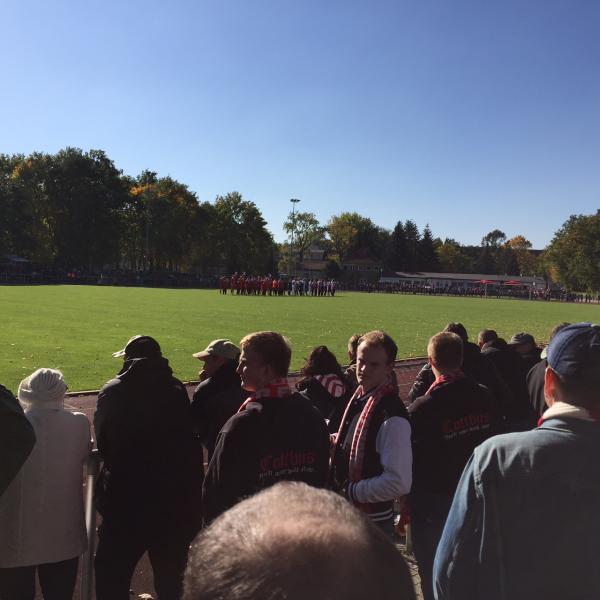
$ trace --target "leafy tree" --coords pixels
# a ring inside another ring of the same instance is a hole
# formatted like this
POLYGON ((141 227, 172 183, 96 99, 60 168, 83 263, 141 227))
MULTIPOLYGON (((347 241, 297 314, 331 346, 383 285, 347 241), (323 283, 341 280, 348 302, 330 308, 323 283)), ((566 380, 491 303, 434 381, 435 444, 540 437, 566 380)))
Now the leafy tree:
POLYGON ((534 275, 535 273, 537 263, 536 258, 530 250, 532 246, 531 242, 522 235, 517 235, 506 242, 506 246, 512 251, 518 268, 518 273, 523 276, 534 275))
POLYGON ((572 290, 583 291, 600 291, 600 209, 594 215, 572 215, 557 232, 544 254, 544 261, 549 272, 554 275, 554 279, 572 290))
POLYGON ((447 237, 436 249, 436 251, 442 272, 451 273, 469 273, 473 268, 472 261, 464 248, 457 242, 453 239, 447 237))
POLYGON ((239 192, 232 192, 224 196, 218 196, 215 202, 216 217, 213 233, 219 252, 220 262, 229 272, 242 271, 257 273, 265 272, 268 267, 273 265, 274 242, 271 234, 266 227, 266 222, 256 205, 252 202, 244 200, 239 192))
POLYGON ((289 235, 293 234, 293 250, 298 262, 303 262, 304 255, 310 246, 321 241, 324 237, 325 229, 320 224, 313 212, 290 212, 283 226, 285 232, 289 235))
POLYGON ((327 224, 326 228, 333 248, 339 262, 342 263, 351 249, 353 248, 358 231, 356 227, 343 215, 337 216, 332 216, 327 224))

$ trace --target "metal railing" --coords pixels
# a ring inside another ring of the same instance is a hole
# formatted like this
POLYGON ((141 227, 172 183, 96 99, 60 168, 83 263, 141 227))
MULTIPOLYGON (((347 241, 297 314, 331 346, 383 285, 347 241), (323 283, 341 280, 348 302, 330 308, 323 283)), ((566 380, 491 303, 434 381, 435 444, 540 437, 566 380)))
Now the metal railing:
POLYGON ((95 482, 98 476, 101 459, 98 450, 93 449, 88 459, 86 474, 85 515, 85 520, 88 544, 87 549, 83 556, 82 567, 82 574, 80 596, 81 600, 91 600, 93 593, 93 567, 96 539, 96 509, 94 495, 95 482))

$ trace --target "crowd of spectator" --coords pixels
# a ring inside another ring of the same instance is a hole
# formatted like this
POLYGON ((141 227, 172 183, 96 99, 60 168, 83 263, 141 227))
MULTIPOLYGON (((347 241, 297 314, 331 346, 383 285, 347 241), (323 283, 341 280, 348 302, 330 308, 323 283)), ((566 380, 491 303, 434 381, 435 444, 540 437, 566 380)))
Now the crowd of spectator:
MULTIPOLYGON (((491 328, 480 331, 474 344, 462 323, 449 323, 427 343, 427 358, 406 399, 400 397, 394 366, 398 348, 389 334, 378 330, 353 335, 348 342, 349 367, 344 369, 327 346, 314 347, 301 371, 301 379, 292 387, 288 379, 292 349, 281 334, 270 331, 250 333, 238 344, 219 338, 191 356, 201 361, 200 382, 190 401, 184 384, 176 379, 156 339, 137 334, 112 356, 124 360, 116 376, 100 389, 94 420, 95 438, 103 463, 94 491, 101 518, 95 561, 96 600, 128 600, 133 572, 143 553, 148 552, 159 600, 183 599, 415 598, 409 570, 393 543, 400 531, 394 508, 400 499, 402 523, 410 522, 424 600, 599 598, 600 573, 595 564, 600 551, 600 462, 600 327, 591 323, 557 324, 546 348, 539 348, 531 333, 517 332, 506 342, 491 328)), ((72 599, 79 557, 87 545, 81 489, 82 470, 92 446, 91 426, 85 415, 64 409, 67 384, 61 371, 41 367, 22 381, 15 396, 0 387, 0 600, 33 600, 37 573, 45 599, 72 599)))

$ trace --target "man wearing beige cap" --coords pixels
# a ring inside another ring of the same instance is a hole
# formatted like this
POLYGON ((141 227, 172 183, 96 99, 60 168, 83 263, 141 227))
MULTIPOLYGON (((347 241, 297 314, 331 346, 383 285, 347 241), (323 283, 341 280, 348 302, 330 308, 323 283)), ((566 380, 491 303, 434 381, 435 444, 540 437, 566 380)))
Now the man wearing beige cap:
POLYGON ((207 448, 209 460, 212 456, 217 437, 222 427, 232 415, 236 413, 246 396, 241 387, 241 380, 236 372, 240 351, 238 347, 227 339, 218 339, 213 341, 203 350, 192 355, 203 362, 203 368, 200 373, 201 382, 196 389, 193 396, 191 407, 192 418, 197 432, 203 444, 207 448))

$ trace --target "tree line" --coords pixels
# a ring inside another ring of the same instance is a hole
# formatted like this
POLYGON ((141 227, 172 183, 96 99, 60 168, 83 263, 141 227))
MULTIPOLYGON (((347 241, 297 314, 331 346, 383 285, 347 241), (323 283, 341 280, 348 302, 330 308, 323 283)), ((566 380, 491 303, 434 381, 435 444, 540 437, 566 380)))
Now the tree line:
POLYGON ((509 238, 497 228, 483 236, 480 245, 463 245, 452 238, 435 237, 427 224, 421 231, 413 220, 398 221, 390 230, 377 225, 369 218, 352 211, 333 216, 324 225, 310 212, 291 212, 283 225, 289 241, 277 245, 257 205, 234 191, 218 197, 212 202, 202 201, 183 183, 147 170, 134 177, 124 174, 103 151, 66 148, 56 153, 0 154, 0 256, 15 255, 41 266, 97 272, 108 269, 139 271, 210 274, 222 272, 291 272, 306 259, 309 248, 316 246, 323 250, 329 276, 339 276, 342 264, 363 249, 386 270, 544 276, 573 290, 600 290, 600 214, 572 216, 557 232, 545 251, 534 251, 523 234, 509 238))

